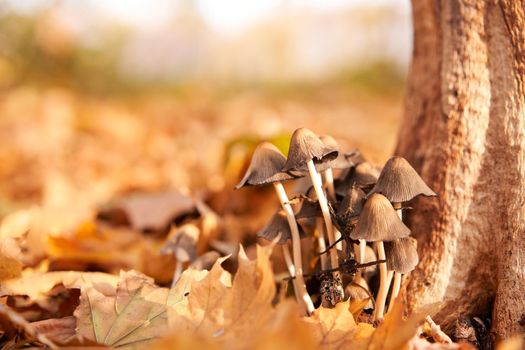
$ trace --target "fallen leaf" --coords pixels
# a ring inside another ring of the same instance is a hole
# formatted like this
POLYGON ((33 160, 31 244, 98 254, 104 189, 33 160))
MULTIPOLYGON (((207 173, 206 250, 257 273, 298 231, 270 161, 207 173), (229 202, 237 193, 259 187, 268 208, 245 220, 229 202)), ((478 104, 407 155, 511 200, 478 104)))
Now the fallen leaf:
POLYGON ((13 295, 27 295, 31 300, 36 300, 45 298, 54 286, 61 284, 68 288, 80 288, 83 286, 96 284, 100 288, 112 289, 116 288, 119 277, 114 275, 98 272, 92 272, 62 271, 60 272, 34 273, 27 274, 20 278, 6 281, 0 285, 0 296, 13 295))
POLYGON ((411 339, 417 335, 418 328, 423 324, 426 316, 435 312, 438 306, 435 304, 425 306, 412 315, 405 321, 403 317, 405 306, 404 296, 402 292, 395 301, 391 309, 386 315, 382 324, 380 324, 373 334, 368 345, 368 350, 374 350, 378 349, 385 350, 393 349, 391 350, 406 349, 411 339))
POLYGON ((119 347, 125 346, 141 348, 148 342, 164 334, 168 328, 167 315, 168 308, 174 307, 183 300, 183 296, 187 292, 186 287, 194 276, 199 277, 199 271, 185 273, 182 285, 171 290, 159 287, 153 283, 153 279, 134 271, 127 272, 121 272, 120 278, 115 291, 100 288, 99 284, 86 285, 82 287, 81 292, 80 304, 74 314, 77 320, 77 334, 88 339, 104 345, 119 347))
POLYGON ((116 225, 128 225, 135 230, 147 232, 152 232, 167 231, 172 222, 176 221, 183 216, 194 214, 197 210, 194 199, 176 190, 172 190, 167 192, 147 193, 136 193, 125 196, 108 205, 109 206, 99 212, 98 218, 107 221, 116 225))
POLYGON ((232 338, 236 339, 238 347, 242 347, 242 343, 249 340, 251 335, 256 334, 260 328, 269 320, 273 310, 271 305, 276 290, 270 257, 273 249, 273 244, 265 247, 257 245, 257 256, 256 260, 249 260, 241 246, 238 257, 238 262, 239 266, 233 281, 231 292, 226 300, 225 307, 225 332, 224 337, 226 341, 232 338))
POLYGON ((326 308, 322 306, 315 310, 313 316, 303 319, 308 324, 310 331, 319 347, 323 349, 339 349, 343 348, 362 349, 366 348, 366 342, 368 337, 373 329, 372 325, 361 323, 357 325, 350 311, 350 301, 339 302, 334 308, 326 308))
MULTIPOLYGON (((201 280, 195 281, 187 291, 189 294, 187 298, 187 303, 182 307, 178 307, 172 312, 170 312, 170 325, 173 329, 195 332, 199 332, 203 334, 212 334, 224 325, 224 303, 231 286, 231 275, 222 268, 221 263, 228 257, 217 260, 210 271, 201 280)), ((178 280, 175 288, 185 281, 178 280)))
POLYGON ((55 318, 30 323, 34 328, 36 332, 59 344, 65 344, 69 342, 76 337, 76 318, 72 316, 61 318, 55 318))

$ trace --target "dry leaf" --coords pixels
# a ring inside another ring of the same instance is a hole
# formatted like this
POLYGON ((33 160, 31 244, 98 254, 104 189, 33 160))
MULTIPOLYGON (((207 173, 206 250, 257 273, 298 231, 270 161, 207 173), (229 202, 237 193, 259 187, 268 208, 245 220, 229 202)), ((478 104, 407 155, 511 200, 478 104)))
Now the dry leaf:
MULTIPOLYGON (((173 329, 195 332, 199 332, 203 334, 212 334, 224 325, 224 303, 231 286, 231 275, 221 267, 221 263, 229 257, 217 259, 210 271, 201 279, 188 286, 186 292, 189 292, 186 303, 177 307, 169 313, 170 325, 173 329)), ((180 287, 186 282, 185 275, 192 270, 186 270, 174 288, 180 287)))
POLYGON ((81 293, 80 304, 74 314, 77 319, 77 333, 84 337, 105 345, 114 346, 143 346, 145 342, 155 338, 164 333, 167 327, 167 317, 166 313, 170 295, 168 289, 156 286, 151 278, 133 271, 121 273, 120 280, 115 291, 108 291, 99 288, 95 285, 82 287, 81 293))
POLYGON ((405 309, 405 305, 403 293, 401 293, 394 303, 391 309, 386 315, 382 324, 376 329, 371 338, 368 347, 369 350, 374 350, 378 349, 385 350, 396 350, 408 348, 408 344, 412 338, 416 335, 418 329, 423 323, 427 315, 432 314, 436 311, 438 305, 433 304, 422 308, 416 313, 406 320, 404 320, 403 315, 405 309))
POLYGON ((197 210, 194 200, 188 196, 176 190, 172 190, 167 192, 147 193, 139 193, 128 195, 117 200, 98 214, 99 218, 117 225, 128 225, 135 230, 140 230, 146 232, 152 232, 167 231, 172 223, 182 216, 188 215, 196 212, 197 210))
POLYGON ((366 345, 366 341, 373 329, 372 325, 361 323, 357 325, 349 309, 351 304, 348 300, 337 304, 334 308, 327 308, 321 307, 317 309, 311 317, 305 318, 305 322, 309 325, 310 331, 314 336, 316 343, 323 349, 339 349, 343 348, 364 349, 366 345))
POLYGON ((76 318, 71 316, 61 318, 44 320, 36 322, 32 322, 31 324, 38 333, 45 336, 55 342, 61 344, 67 344, 76 337, 76 318))
POLYGON ((27 295, 31 300, 36 300, 45 298, 54 286, 61 284, 68 288, 80 288, 83 286, 96 284, 98 288, 114 289, 118 281, 118 276, 97 272, 87 272, 65 271, 63 272, 33 273, 25 275, 21 278, 7 281, 0 285, 0 295, 27 295))

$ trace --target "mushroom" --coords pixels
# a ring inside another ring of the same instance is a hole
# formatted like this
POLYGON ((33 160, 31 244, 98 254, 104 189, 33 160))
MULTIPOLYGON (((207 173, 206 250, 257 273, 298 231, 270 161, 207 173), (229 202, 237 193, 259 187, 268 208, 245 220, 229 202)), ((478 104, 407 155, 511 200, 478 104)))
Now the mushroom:
POLYGON ((197 260, 196 244, 200 233, 198 227, 192 224, 186 224, 178 228, 172 229, 172 231, 169 235, 167 240, 159 252, 162 254, 172 254, 176 260, 176 265, 171 286, 173 288, 179 279, 182 273, 184 263, 197 260))
POLYGON ((327 257, 325 253, 327 248, 324 237, 325 233, 321 212, 318 200, 304 195, 294 198, 294 199, 300 202, 301 206, 295 215, 298 222, 301 222, 300 227, 307 223, 314 227, 316 231, 314 235, 317 239, 318 251, 320 255, 321 269, 324 270, 328 268, 328 264, 327 257))
MULTIPOLYGON (((288 240, 292 239, 292 233, 288 224, 286 213, 283 209, 278 209, 263 228, 257 233, 257 237, 272 241, 279 236, 279 238, 276 243, 280 245, 287 245, 288 240)), ((299 231, 301 236, 304 236, 304 232, 300 226, 298 226, 299 231)))
POLYGON ((336 180, 335 183, 335 188, 336 194, 344 195, 352 186, 355 186, 364 189, 364 190, 369 189, 375 185, 379 178, 380 174, 379 170, 367 162, 362 162, 357 165, 349 170, 343 177, 336 180))
MULTIPOLYGON (((363 206, 366 196, 363 190, 357 187, 352 186, 345 195, 337 211, 337 221, 346 236, 350 236, 351 231, 353 230, 363 206)), ((364 261, 364 251, 366 247, 366 240, 359 240, 359 245, 357 249, 354 248, 356 252, 358 262, 363 263, 364 261)))
MULTIPOLYGON (((325 222, 329 245, 333 245, 335 241, 334 232, 326 197, 323 191, 321 177, 317 171, 315 165, 333 160, 337 158, 339 152, 335 149, 324 144, 311 130, 304 128, 300 128, 295 130, 291 137, 289 154, 282 171, 291 172, 301 170, 306 164, 322 213, 325 222)), ((337 252, 331 250, 330 255, 331 268, 336 268, 338 265, 338 259, 337 252)))
POLYGON ((236 187, 236 189, 251 185, 260 185, 273 184, 274 187, 286 216, 290 229, 292 239, 293 257, 294 268, 290 264, 289 253, 287 245, 283 245, 283 253, 288 266, 289 271, 295 271, 294 287, 296 292, 300 297, 308 314, 312 313, 314 309, 313 303, 306 290, 303 274, 301 248, 299 229, 295 218, 294 213, 285 190, 281 182, 295 178, 295 176, 280 171, 285 166, 286 158, 274 145, 268 142, 262 142, 256 147, 249 166, 244 177, 236 187))
POLYGON ((387 162, 382 170, 378 180, 374 187, 370 193, 381 193, 391 201, 395 205, 399 205, 403 202, 409 201, 418 195, 431 196, 436 196, 436 193, 429 188, 419 175, 408 162, 407 160, 401 157, 392 157, 387 162))
POLYGON ((315 168, 320 172, 322 172, 325 182, 327 186, 327 190, 330 201, 335 202, 336 198, 336 195, 334 187, 334 178, 332 169, 336 169, 349 168, 355 164, 352 161, 350 156, 346 155, 339 150, 339 146, 336 140, 332 137, 328 135, 322 135, 318 138, 327 146, 338 151, 338 155, 337 158, 331 161, 319 164, 322 165, 315 168))
MULTIPOLYGON (((392 205, 387 198, 380 194, 374 193, 367 200, 362 210, 355 228, 351 233, 350 237, 353 239, 363 239, 371 242, 375 242, 379 260, 386 260, 383 241, 390 241, 408 236, 410 232, 409 228, 405 226, 397 215, 392 205)), ((374 317, 376 320, 383 317, 386 298, 389 287, 388 273, 386 263, 379 264, 380 274, 380 285, 376 301, 376 307, 374 317)))
MULTIPOLYGON (((400 219, 403 220, 402 209, 402 203, 409 201, 418 195, 431 196, 436 196, 435 192, 429 188, 419 175, 413 168, 405 158, 401 157, 393 157, 388 160, 383 169, 376 184, 370 193, 381 193, 392 203, 398 214, 400 219)), ((401 281, 401 275, 397 270, 394 274, 394 279, 393 290, 399 290, 401 281)))
POLYGON ((197 270, 210 270, 214 264, 220 256, 219 252, 213 251, 208 251, 197 258, 196 260, 191 263, 190 268, 193 268, 197 270))
POLYGON ((403 274, 407 274, 413 270, 419 261, 417 250, 417 241, 411 237, 400 238, 400 239, 388 242, 385 242, 385 250, 387 262, 387 269, 390 271, 394 271, 393 287, 391 292, 389 309, 397 296, 398 296, 402 280, 403 274))

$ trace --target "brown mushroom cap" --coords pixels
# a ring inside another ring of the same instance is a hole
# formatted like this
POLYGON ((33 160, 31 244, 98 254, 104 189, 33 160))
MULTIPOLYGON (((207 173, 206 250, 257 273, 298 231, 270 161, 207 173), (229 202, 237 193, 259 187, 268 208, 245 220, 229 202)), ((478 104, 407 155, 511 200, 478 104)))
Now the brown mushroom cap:
POLYGON ((197 270, 210 270, 215 262, 216 262, 219 257, 220 259, 220 255, 218 252, 214 251, 209 251, 203 254, 194 261, 192 263, 189 268, 193 268, 197 270))
POLYGON ((356 187, 352 187, 345 196, 337 209, 334 220, 340 231, 345 233, 349 235, 355 226, 358 217, 363 207, 365 200, 365 195, 364 191, 356 187))
POLYGON ((349 190, 341 202, 338 208, 337 212, 338 216, 355 216, 359 215, 362 209, 365 202, 365 196, 366 198, 365 192, 361 189, 357 187, 353 186, 349 190))
POLYGON ((200 231, 194 224, 186 224, 174 230, 170 235, 166 242, 161 249, 161 254, 174 254, 177 260, 182 262, 193 261, 197 259, 197 255, 196 246, 200 231))
MULTIPOLYGON (((270 219, 264 227, 257 233, 257 237, 272 241, 280 234, 280 237, 276 244, 286 244, 287 240, 291 239, 292 235, 285 212, 280 208, 270 219)), ((300 234, 304 236, 304 233, 299 225, 298 226, 300 234)))
POLYGON ((234 187, 237 189, 250 185, 262 185, 280 181, 284 181, 296 178, 292 175, 281 171, 286 161, 286 157, 282 154, 276 146, 268 142, 262 142, 257 147, 254 152, 249 166, 242 180, 234 187))
POLYGON ((419 175, 408 162, 407 160, 401 157, 392 157, 386 163, 375 186, 370 193, 380 193, 387 197, 391 202, 396 203, 405 202, 410 200, 419 195, 430 196, 434 196, 437 194, 429 188, 419 175))
POLYGON ((332 136, 326 135, 322 135, 318 137, 324 144, 331 148, 335 149, 339 152, 337 158, 328 162, 324 162, 316 165, 317 171, 323 171, 329 168, 336 169, 344 169, 349 168, 355 165, 354 158, 358 152, 357 150, 347 153, 339 151, 341 150, 337 142, 332 136))
POLYGON ((417 241, 411 237, 406 237, 400 239, 388 242, 385 242, 385 251, 388 270, 393 270, 393 271, 405 274, 413 270, 419 261, 417 250, 417 241))
POLYGON ((378 169, 367 162, 362 162, 357 165, 349 170, 343 178, 335 181, 335 185, 336 193, 343 195, 353 186, 364 188, 369 188, 373 186, 378 180, 380 173, 378 169))
POLYGON ((337 149, 328 146, 323 143, 315 133, 308 129, 304 128, 300 128, 295 130, 291 137, 289 154, 283 169, 286 172, 304 169, 307 162, 311 160, 317 164, 327 162, 336 159, 339 153, 337 149))
POLYGON ((380 194, 374 193, 367 200, 362 210, 355 228, 349 236, 353 239, 363 239, 367 241, 390 241, 410 235, 410 229, 404 225, 398 216, 392 205, 387 198, 380 194))

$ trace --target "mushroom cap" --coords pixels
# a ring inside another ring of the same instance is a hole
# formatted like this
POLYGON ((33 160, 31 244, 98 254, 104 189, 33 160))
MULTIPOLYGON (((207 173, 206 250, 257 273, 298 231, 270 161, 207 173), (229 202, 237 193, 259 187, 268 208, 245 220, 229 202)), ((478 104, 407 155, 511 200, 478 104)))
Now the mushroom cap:
POLYGON ((249 166, 242 180, 235 186, 236 190, 249 185, 263 185, 275 182, 289 180, 295 178, 293 175, 283 172, 282 169, 286 161, 286 157, 282 154, 276 146, 268 142, 261 142, 256 148, 254 152, 249 166))
POLYGON ((219 257, 220 259, 220 255, 218 252, 214 251, 208 251, 193 261, 190 267, 195 269, 198 270, 210 270, 215 262, 216 262, 219 257))
POLYGON ((349 236, 353 239, 363 239, 367 241, 390 241, 404 237, 407 237, 410 233, 410 229, 404 225, 398 216, 392 205, 387 198, 380 194, 374 193, 367 200, 362 210, 355 228, 349 236))
POLYGON ((337 150, 339 152, 337 157, 333 160, 326 162, 321 163, 316 165, 317 171, 323 171, 329 168, 336 169, 344 169, 349 168, 355 165, 354 158, 359 152, 356 150, 346 153, 341 151, 336 139, 329 135, 322 135, 318 138, 327 146, 337 150))
POLYGON ((417 241, 411 237, 406 237, 400 239, 384 243, 385 245, 385 251, 387 263, 387 269, 397 272, 405 274, 413 270, 419 261, 417 250, 417 241))
POLYGON ((356 187, 352 187, 345 196, 337 209, 337 213, 335 215, 334 222, 340 231, 345 233, 345 234, 349 235, 354 228, 358 217, 362 209, 363 205, 365 201, 365 195, 364 191, 356 187))
POLYGON ((342 180, 338 179, 335 182, 335 188, 337 193, 344 195, 348 191, 350 187, 354 186, 364 188, 374 185, 378 180, 380 173, 378 169, 366 161, 361 163, 350 169, 346 175, 342 180))
MULTIPOLYGON (((281 209, 278 209, 262 229, 257 233, 257 237, 272 241, 280 234, 280 237, 276 244, 286 244, 287 240, 291 239, 292 235, 285 212, 281 209)), ((300 235, 304 235, 302 228, 298 225, 300 235)))
POLYGON ((291 137, 289 153, 285 164, 282 170, 286 172, 304 169, 307 162, 311 160, 316 164, 327 162, 336 159, 339 153, 337 149, 324 144, 315 133, 308 129, 304 128, 300 128, 295 130, 291 137))
POLYGON ((347 193, 344 197, 339 206, 337 212, 338 216, 354 216, 359 215, 363 207, 365 200, 366 195, 364 191, 357 187, 354 186, 349 189, 347 193))
POLYGON ((177 260, 184 262, 197 260, 197 256, 196 246, 200 231, 194 224, 186 224, 174 230, 161 249, 161 254, 174 254, 177 260))
POLYGON ((322 215, 318 200, 316 199, 312 199, 306 196, 302 196, 295 198, 301 202, 300 208, 295 214, 296 219, 307 218, 313 218, 318 217, 322 215))
POLYGON ((396 203, 405 202, 410 200, 419 195, 430 196, 436 196, 436 193, 431 189, 430 189, 419 175, 413 168, 406 159, 399 157, 393 157, 388 160, 383 169, 375 186, 370 193, 380 193, 387 197, 391 202, 396 203))

